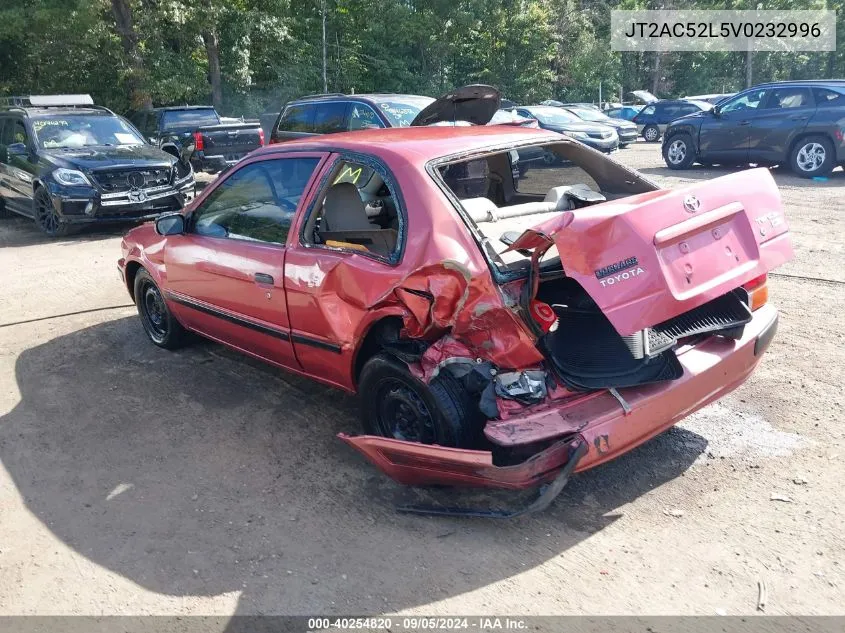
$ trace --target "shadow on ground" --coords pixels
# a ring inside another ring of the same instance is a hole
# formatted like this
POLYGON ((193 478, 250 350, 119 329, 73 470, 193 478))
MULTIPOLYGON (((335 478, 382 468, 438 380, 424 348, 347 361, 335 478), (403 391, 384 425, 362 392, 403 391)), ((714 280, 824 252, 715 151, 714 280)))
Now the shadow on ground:
POLYGON ((116 237, 122 235, 136 224, 130 223, 112 223, 100 225, 82 226, 76 228, 74 232, 64 237, 56 238, 45 235, 36 225, 32 219, 17 215, 4 218, 0 218, 0 247, 20 247, 44 244, 53 244, 58 246, 87 241, 97 241, 116 237))
POLYGON ((200 342, 176 354, 157 349, 148 342, 135 318, 123 318, 60 337, 21 353, 15 367, 21 402, 0 420, 0 456, 28 507, 59 539, 87 558, 152 591, 178 596, 209 595, 241 591, 238 613, 377 613, 425 604, 476 589, 543 563, 619 519, 616 509, 683 473, 706 447, 705 438, 676 428, 615 462, 575 478, 549 511, 511 521, 420 517, 396 514, 392 503, 409 493, 387 480, 333 436, 339 431, 357 433, 354 400, 336 391, 251 362, 216 345, 200 342))

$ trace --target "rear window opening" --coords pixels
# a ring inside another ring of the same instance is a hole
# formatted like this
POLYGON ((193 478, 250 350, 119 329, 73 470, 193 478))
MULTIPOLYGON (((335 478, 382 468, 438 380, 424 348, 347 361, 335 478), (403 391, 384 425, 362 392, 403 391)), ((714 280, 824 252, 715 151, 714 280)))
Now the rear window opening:
MULTIPOLYGON (((502 273, 521 271, 527 267, 527 254, 505 250, 524 230, 564 212, 635 194, 656 190, 657 186, 602 154, 573 141, 563 143, 525 146, 450 162, 438 167, 438 173, 444 184, 460 204, 465 219, 482 243, 482 248, 493 266, 502 273)), ((555 259, 556 251, 553 247, 544 257, 544 269, 555 259)))

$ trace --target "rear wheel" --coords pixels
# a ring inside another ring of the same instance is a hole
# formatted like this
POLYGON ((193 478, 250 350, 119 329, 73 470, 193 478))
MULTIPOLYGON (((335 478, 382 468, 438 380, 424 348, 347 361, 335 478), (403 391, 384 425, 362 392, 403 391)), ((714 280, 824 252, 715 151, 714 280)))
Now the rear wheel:
POLYGON ((398 440, 454 447, 469 447, 478 435, 481 427, 481 416, 468 394, 458 382, 448 376, 438 376, 427 385, 411 374, 406 365, 386 354, 378 354, 368 361, 362 369, 359 382, 359 394, 363 428, 367 433, 398 440))
POLYGON ((144 329, 152 342, 160 347, 171 350, 182 346, 185 342, 187 335, 186 331, 171 313, 156 283, 145 269, 141 268, 136 274, 134 284, 134 295, 136 304, 144 329))
POLYGON ((68 235, 71 231, 71 226, 62 222, 49 194, 45 188, 40 186, 34 191, 33 206, 33 214, 35 223, 42 232, 51 237, 60 237, 68 235))
POLYGON ((657 142, 660 137, 660 133, 659 128, 655 125, 647 125, 643 130, 642 134, 644 139, 648 142, 657 142))
POLYGON ((832 144, 825 136, 811 136, 799 140, 794 146, 790 156, 790 164, 793 172, 800 176, 810 178, 817 176, 826 176, 832 171, 835 165, 835 151, 832 144))
POLYGON ((667 165, 671 169, 678 170, 685 169, 691 166, 695 159, 695 154, 692 142, 692 138, 687 134, 679 134, 671 137, 668 141, 664 142, 663 151, 663 158, 667 165))

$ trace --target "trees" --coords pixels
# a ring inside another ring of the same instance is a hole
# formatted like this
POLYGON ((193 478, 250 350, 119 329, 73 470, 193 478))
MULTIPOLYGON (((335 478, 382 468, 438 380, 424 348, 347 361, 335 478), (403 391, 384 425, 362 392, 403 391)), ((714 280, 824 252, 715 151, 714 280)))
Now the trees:
MULTIPOLYGON (((294 96, 322 91, 322 9, 325 5, 327 82, 330 91, 401 92, 436 95, 458 85, 475 82, 493 83, 509 98, 528 103, 552 97, 568 101, 597 100, 600 82, 606 99, 637 88, 655 88, 660 97, 737 90, 745 85, 746 61, 745 53, 614 53, 609 50, 610 10, 684 4, 682 0, 447 0, 4 0, 0 12, 0 93, 90 92, 97 101, 122 112, 144 106, 192 102, 213 103, 222 113, 256 115, 294 96)), ((845 76, 845 57, 838 51, 830 53, 755 53, 754 80, 845 76)), ((697 0, 696 8, 745 8, 756 5, 756 0, 697 0)), ((843 0, 812 0, 816 5, 839 10, 838 35, 845 37, 843 0)), ((806 0, 770 0, 767 6, 806 8, 806 0)))

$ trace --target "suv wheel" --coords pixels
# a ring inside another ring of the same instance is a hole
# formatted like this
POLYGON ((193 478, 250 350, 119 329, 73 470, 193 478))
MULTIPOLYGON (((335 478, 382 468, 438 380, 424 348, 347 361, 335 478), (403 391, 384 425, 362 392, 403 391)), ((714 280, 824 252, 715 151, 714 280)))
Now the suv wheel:
POLYGON ((660 137, 660 133, 659 128, 655 125, 647 125, 643 130, 642 134, 644 139, 648 142, 657 142, 660 137))
POLYGON ((790 164, 793 172, 800 176, 809 178, 828 175, 835 166, 835 151, 829 140, 822 136, 811 136, 799 140, 791 151, 790 164))
POLYGON ((362 423, 366 433, 399 440, 453 447, 466 447, 472 444, 481 427, 481 415, 469 395, 457 381, 448 376, 438 376, 427 385, 412 375, 405 364, 386 354, 379 354, 370 359, 363 368, 359 380, 359 394, 362 423))
POLYGON ((51 198, 47 190, 40 186, 34 191, 33 206, 33 214, 35 222, 38 227, 42 232, 51 237, 61 237, 70 233, 71 226, 61 222, 60 217, 54 206, 51 198))
POLYGON ((663 150, 663 158, 669 168, 676 170, 685 169, 691 166, 695 159, 695 155, 692 143, 692 138, 687 134, 679 134, 672 137, 664 143, 663 150))

